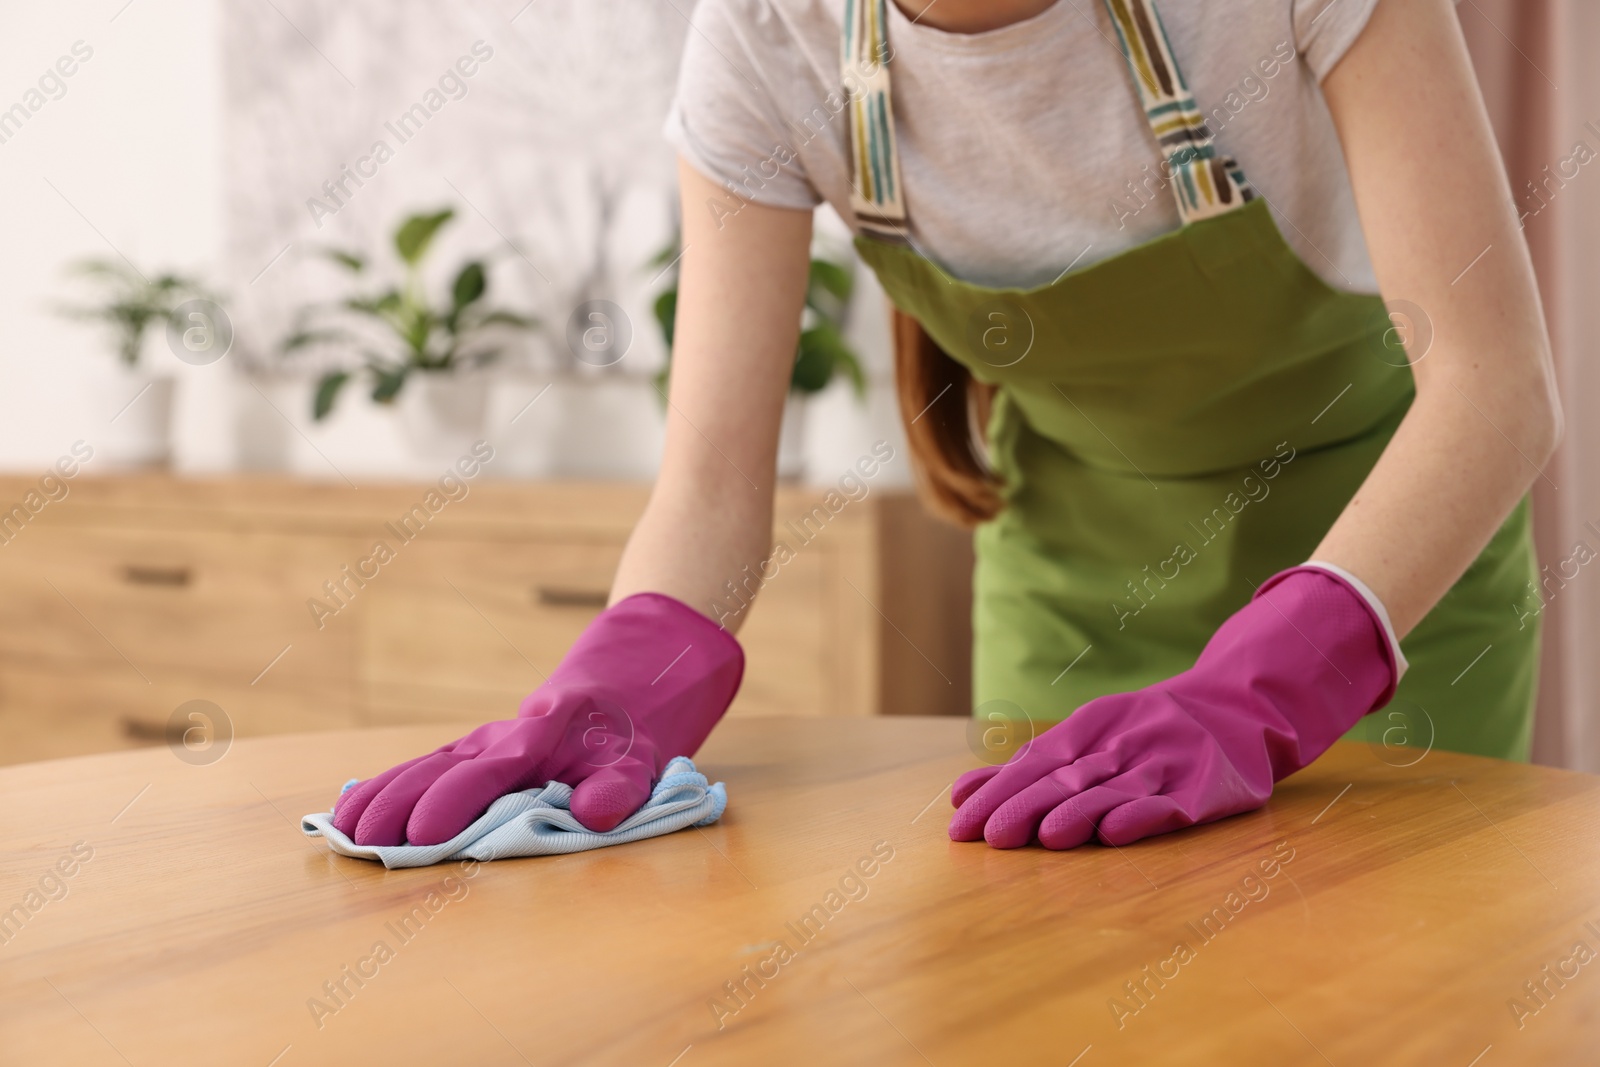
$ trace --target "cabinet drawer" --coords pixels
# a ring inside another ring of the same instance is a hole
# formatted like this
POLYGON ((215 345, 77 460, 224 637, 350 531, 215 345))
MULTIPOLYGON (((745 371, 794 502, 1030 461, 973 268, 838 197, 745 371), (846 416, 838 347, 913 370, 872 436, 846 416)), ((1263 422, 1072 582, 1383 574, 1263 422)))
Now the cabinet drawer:
POLYGON ((543 681, 583 630, 603 608, 621 552, 621 545, 535 542, 439 542, 412 544, 364 594, 360 627, 360 679, 374 723, 456 719, 471 723, 514 716, 521 698, 543 681))
POLYGON ((834 667, 833 646, 841 637, 829 624, 830 570, 835 562, 829 553, 816 549, 800 552, 763 585, 737 633, 747 659, 741 689, 729 714, 748 715, 819 716, 839 714, 838 674, 834 667))
POLYGON ((352 687, 324 684, 309 688, 267 684, 266 679, 254 686, 179 674, 159 675, 146 684, 123 664, 112 666, 88 665, 65 670, 58 666, 0 664, 0 765, 179 742, 183 729, 194 721, 182 714, 174 725, 174 711, 191 701, 204 700, 219 709, 235 737, 353 728, 360 720, 352 687))
POLYGON ((271 671, 280 679, 352 679, 353 629, 334 616, 319 629, 308 603, 313 596, 327 600, 322 583, 340 577, 340 569, 359 555, 354 541, 232 532, 56 528, 0 560, 0 657, 25 663, 92 664, 135 670, 152 679, 171 669, 194 670, 247 685, 288 647, 271 671))
MULTIPOLYGON (((451 719, 474 723, 513 716, 522 697, 539 685, 604 605, 622 546, 550 543, 438 544, 415 545, 409 558, 365 592, 361 626, 361 680, 372 722, 391 723, 451 719)), ((737 714, 827 714, 822 553, 792 560, 764 590, 740 636, 748 657, 744 688, 732 711, 737 714)))

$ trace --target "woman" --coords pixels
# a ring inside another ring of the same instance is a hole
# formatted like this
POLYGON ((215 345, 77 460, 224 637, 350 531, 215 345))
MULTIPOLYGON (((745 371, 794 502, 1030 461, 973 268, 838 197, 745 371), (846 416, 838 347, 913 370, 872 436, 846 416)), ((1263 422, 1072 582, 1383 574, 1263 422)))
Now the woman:
POLYGON ((639 805, 668 757, 695 751, 733 697, 743 665, 737 641, 698 610, 769 547, 775 443, 806 281, 813 206, 824 199, 854 226, 859 251, 894 301, 901 404, 925 494, 944 514, 977 527, 975 697, 980 708, 1057 722, 1004 765, 973 770, 954 785, 953 839, 1068 849, 1093 837, 1114 845, 1261 807, 1275 781, 1307 765, 1372 711, 1394 704, 1440 748, 1526 759, 1538 636, 1517 607, 1535 574, 1525 493, 1560 436, 1547 341, 1528 256, 1450 0, 892 0, 701 0, 669 132, 680 149, 685 240, 666 453, 658 484, 624 556, 608 607, 518 715, 363 783, 343 798, 335 821, 362 844, 449 839, 500 794, 553 778, 576 783, 572 810, 592 828, 609 829, 639 805), (1400 337, 1379 294, 1408 303, 1411 331, 1400 337))

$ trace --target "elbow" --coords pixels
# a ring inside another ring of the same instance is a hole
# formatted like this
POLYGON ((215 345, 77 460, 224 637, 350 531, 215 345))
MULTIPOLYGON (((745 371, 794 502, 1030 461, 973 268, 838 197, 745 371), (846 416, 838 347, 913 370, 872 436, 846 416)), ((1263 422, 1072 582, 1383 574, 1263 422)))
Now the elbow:
POLYGON ((1546 374, 1543 383, 1544 387, 1537 395, 1529 427, 1529 457, 1541 467, 1549 461, 1564 439, 1566 425, 1559 394, 1552 376, 1546 374))
POLYGON ((1501 431, 1536 468, 1543 469, 1558 448, 1565 432, 1565 422, 1551 358, 1547 351, 1537 362, 1530 361, 1520 373, 1503 378, 1499 384, 1498 403, 1490 398, 1482 407, 1495 425, 1505 428, 1501 431))
POLYGON ((1536 470, 1543 470, 1563 440, 1565 421, 1552 367, 1546 358, 1541 366, 1531 366, 1519 372, 1501 375, 1487 382, 1474 375, 1452 381, 1442 388, 1419 381, 1418 400, 1437 398, 1438 403, 1465 401, 1471 407, 1458 410, 1455 417, 1465 417, 1468 410, 1473 413, 1470 418, 1487 422, 1486 431, 1499 437, 1536 470), (1452 389, 1458 396, 1445 400, 1452 389))
POLYGON ((1544 459, 1549 459, 1564 440, 1566 426, 1565 419, 1558 395, 1552 390, 1549 407, 1550 432, 1544 459))

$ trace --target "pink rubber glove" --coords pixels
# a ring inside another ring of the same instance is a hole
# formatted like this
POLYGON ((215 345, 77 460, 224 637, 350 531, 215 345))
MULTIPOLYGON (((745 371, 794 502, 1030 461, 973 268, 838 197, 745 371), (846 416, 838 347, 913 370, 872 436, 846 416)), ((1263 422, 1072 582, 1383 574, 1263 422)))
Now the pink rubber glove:
POLYGON ((666 763, 676 755, 693 756, 730 704, 743 677, 743 651, 731 634, 688 606, 662 594, 643 593, 626 598, 597 616, 544 684, 523 700, 516 719, 489 723, 427 755, 401 764, 344 792, 335 805, 334 826, 361 845, 438 844, 460 834, 500 796, 554 780, 574 787, 569 809, 587 828, 607 832, 643 805, 666 763))
POLYGON ((1146 689, 1094 699, 1025 745, 1006 765, 973 769, 955 782, 949 836, 956 841, 986 840, 992 847, 1015 848, 1036 840, 1050 850, 1074 848, 1095 836, 1113 846, 1259 808, 1268 800, 1274 782, 1310 764, 1363 716, 1389 702, 1403 667, 1380 609, 1344 578, 1309 565, 1281 572, 1262 585, 1252 600, 1217 629, 1192 668, 1146 689))

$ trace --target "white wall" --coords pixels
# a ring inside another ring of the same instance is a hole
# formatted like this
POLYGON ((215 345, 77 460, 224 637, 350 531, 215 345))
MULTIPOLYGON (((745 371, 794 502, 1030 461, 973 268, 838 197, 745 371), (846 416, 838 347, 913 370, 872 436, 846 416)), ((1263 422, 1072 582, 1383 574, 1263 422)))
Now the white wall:
MULTIPOLYGON (((573 363, 565 355, 564 326, 575 305, 596 295, 619 302, 633 319, 634 344, 623 364, 596 375, 610 385, 574 396, 568 381, 515 427, 503 425, 503 474, 650 477, 660 448, 660 405, 646 384, 664 356, 650 306, 655 290, 646 261, 675 231, 674 155, 660 136, 692 3, 639 5, 633 0, 443 3, 432 0, 284 0, 222 4, 211 0, 98 0, 88 4, 44 5, 8 0, 0 12, 0 108, 9 107, 78 40, 93 54, 0 150, 0 467, 28 470, 52 461, 74 440, 108 432, 93 395, 114 369, 107 333, 54 316, 48 306, 90 292, 62 274, 73 259, 122 255, 146 272, 173 268, 199 277, 218 294, 235 327, 234 348, 221 363, 199 367, 181 363, 158 342, 146 348, 152 363, 178 379, 174 465, 188 471, 286 465, 317 477, 427 474, 409 454, 394 413, 349 388, 330 422, 313 426, 308 415, 315 356, 291 380, 267 381, 286 366, 274 352, 304 304, 344 294, 350 281, 316 254, 329 245, 361 250, 394 270, 389 235, 403 213, 450 204, 459 212, 433 256, 435 286, 467 256, 491 256, 491 298, 545 320, 546 331, 512 351, 490 415, 501 422, 573 363), (475 44, 494 53, 414 137, 403 144, 385 126, 419 99, 475 44), (315 218, 307 203, 383 138, 395 154, 329 215, 315 218), (601 188, 610 190, 615 216, 607 235, 600 232, 601 188)), ((813 406, 809 451, 817 479, 830 480, 882 436, 898 441, 880 293, 863 272, 862 303, 851 332, 880 385, 864 407, 838 387, 813 406)), ((842 223, 825 217, 818 229, 844 248, 842 223)))
POLYGON ((124 255, 140 265, 215 268, 220 250, 221 197, 215 0, 139 0, 119 12, 125 0, 45 5, 13 0, 0 9, 0 109, 12 106, 79 40, 93 53, 68 79, 61 99, 47 100, 0 149, 0 424, 0 467, 38 468, 62 453, 77 437, 91 440, 101 431, 85 397, 84 382, 111 364, 103 336, 52 315, 48 307, 74 292, 61 270, 78 257, 124 255))

